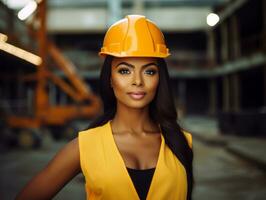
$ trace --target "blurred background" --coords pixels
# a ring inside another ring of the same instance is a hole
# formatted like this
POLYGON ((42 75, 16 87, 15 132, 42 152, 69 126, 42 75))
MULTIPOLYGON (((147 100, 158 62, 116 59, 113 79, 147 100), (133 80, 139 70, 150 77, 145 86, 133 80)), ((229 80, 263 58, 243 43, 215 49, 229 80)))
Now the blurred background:
MULTIPOLYGON (((0 200, 14 199, 15 195, 38 171, 42 169, 62 146, 77 136, 78 131, 86 129, 91 121, 102 112, 102 105, 98 95, 99 73, 103 61, 98 55, 107 28, 114 22, 129 14, 143 14, 156 23, 162 30, 171 53, 170 57, 166 59, 170 75, 172 88, 179 117, 178 122, 193 135, 195 186, 193 195, 196 200, 210 199, 223 200, 238 199, 261 200, 266 198, 266 155, 266 1, 260 0, 74 0, 0 0, 0 154, 0 200)), ((78 175, 53 199, 85 199, 84 182, 82 175, 78 175)))

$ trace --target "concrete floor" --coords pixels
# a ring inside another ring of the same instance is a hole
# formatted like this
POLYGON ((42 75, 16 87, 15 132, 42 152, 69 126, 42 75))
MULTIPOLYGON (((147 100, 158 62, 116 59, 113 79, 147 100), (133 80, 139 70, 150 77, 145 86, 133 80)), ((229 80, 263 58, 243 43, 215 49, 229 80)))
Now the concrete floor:
MULTIPOLYGON (((63 147, 66 142, 55 142, 49 139, 49 140, 42 149, 36 150, 14 150, 1 154, 0 159, 1 166, 0 167, 0 178, 1 176, 0 185, 0 200, 10 200, 14 199, 16 194, 28 181, 32 177, 37 173, 43 168, 44 168, 49 161, 61 147, 63 147)), ((85 199, 84 180, 82 174, 77 176, 70 182, 58 193, 54 199, 57 200, 85 199)))
MULTIPOLYGON (((264 200, 266 196, 266 173, 247 162, 231 154, 219 146, 209 146, 193 138, 193 145, 195 157, 194 162, 194 169, 196 185, 193 196, 195 200, 213 199, 217 200, 264 200)), ((14 149, 9 151, 1 152, 0 159, 0 200, 9 200, 14 199, 15 195, 30 178, 45 166, 48 162, 65 143, 66 142, 54 142, 47 136, 43 148, 36 150, 24 150, 14 149)), ((84 184, 82 175, 79 175, 68 184, 58 194, 54 199, 57 200, 62 200, 85 199, 84 184)))
POLYGON ((194 169, 196 185, 194 192, 194 199, 197 200, 211 199, 220 200, 265 200, 266 194, 266 176, 265 172, 261 171, 257 168, 227 152, 227 151, 219 147, 210 146, 206 146, 206 145, 194 140, 194 152, 195 156, 194 163, 194 169))

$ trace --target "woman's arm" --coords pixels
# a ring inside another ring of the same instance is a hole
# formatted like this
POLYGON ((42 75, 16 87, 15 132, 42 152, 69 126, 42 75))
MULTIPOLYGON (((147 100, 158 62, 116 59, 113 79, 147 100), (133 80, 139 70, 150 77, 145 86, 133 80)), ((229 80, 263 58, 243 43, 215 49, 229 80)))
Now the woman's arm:
POLYGON ((64 186, 66 184, 81 171, 80 167, 78 138, 71 141, 61 149, 42 171, 35 176, 22 190, 17 196, 15 200, 44 200, 53 198, 64 186))

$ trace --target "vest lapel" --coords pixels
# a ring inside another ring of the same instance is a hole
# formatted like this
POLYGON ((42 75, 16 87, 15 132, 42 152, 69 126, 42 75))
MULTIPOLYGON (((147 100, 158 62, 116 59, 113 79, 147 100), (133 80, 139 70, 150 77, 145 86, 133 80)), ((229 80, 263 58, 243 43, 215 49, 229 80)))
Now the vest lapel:
MULTIPOLYGON (((110 166, 114 166, 117 169, 113 169, 110 171, 116 170, 120 177, 120 178, 124 180, 122 182, 127 184, 128 185, 118 186, 124 189, 128 189, 128 196, 124 198, 131 199, 130 197, 135 200, 139 200, 139 197, 137 192, 131 179, 130 175, 129 175, 123 159, 116 145, 112 132, 110 121, 105 125, 106 129, 107 139, 110 143, 109 148, 110 146, 110 151, 114 153, 112 161, 113 159, 114 163, 110 166)), ((161 133, 161 143, 160 147, 159 154, 156 166, 150 186, 147 196, 146 200, 153 199, 156 197, 154 194, 156 192, 154 186, 155 188, 158 184, 158 179, 160 175, 161 164, 163 155, 162 156, 165 143, 165 142, 163 137, 161 133)))
POLYGON ((112 171, 116 170, 117 175, 119 175, 119 179, 123 179, 121 181, 121 183, 124 183, 124 185, 117 186, 121 188, 121 192, 125 193, 126 192, 127 194, 128 195, 123 198, 126 199, 139 200, 139 198, 136 190, 134 186, 128 173, 122 157, 116 145, 112 132, 110 121, 106 124, 106 132, 108 139, 109 144, 110 142, 110 152, 113 152, 113 159, 112 159, 114 163, 111 164, 112 167, 115 167, 115 169, 110 170, 112 171), (123 191, 123 190, 127 190, 128 191, 123 191))
POLYGON ((163 135, 161 133, 161 147, 160 145, 159 155, 156 166, 153 176, 148 193, 147 194, 146 200, 152 200, 156 199, 156 192, 155 188, 160 189, 156 186, 160 184, 159 181, 159 177, 161 176, 160 171, 161 173, 161 167, 163 156, 163 152, 165 143, 163 135))

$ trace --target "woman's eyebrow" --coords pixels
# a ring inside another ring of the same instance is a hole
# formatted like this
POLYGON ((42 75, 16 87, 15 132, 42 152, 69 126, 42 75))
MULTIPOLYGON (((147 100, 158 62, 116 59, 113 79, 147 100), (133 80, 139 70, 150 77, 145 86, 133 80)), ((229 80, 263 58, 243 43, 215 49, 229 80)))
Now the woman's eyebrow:
MULTIPOLYGON (((118 67, 120 65, 125 65, 129 67, 134 68, 134 65, 131 64, 126 62, 122 62, 120 63, 115 67, 118 67)), ((153 63, 148 63, 142 66, 143 68, 147 68, 146 67, 154 65, 157 66, 157 64, 152 62, 153 63)))
POLYGON ((134 68, 134 65, 130 64, 126 62, 122 62, 120 63, 115 67, 118 67, 120 65, 125 65, 129 67, 134 68))
POLYGON ((159 66, 155 63, 149 63, 144 65, 141 67, 145 68, 149 66, 156 65, 154 66, 159 66))

